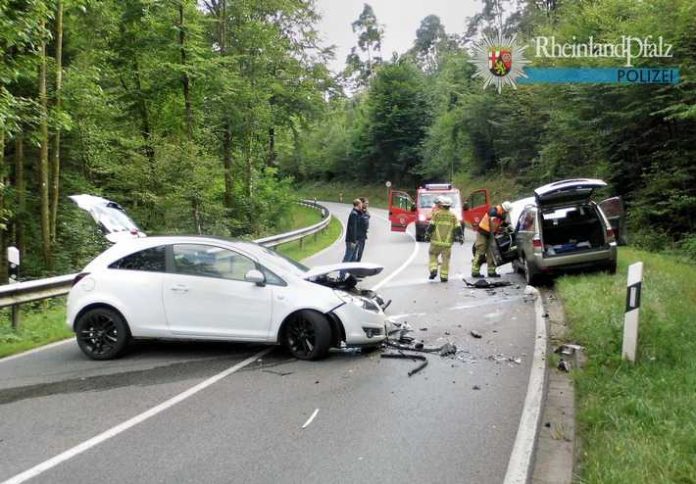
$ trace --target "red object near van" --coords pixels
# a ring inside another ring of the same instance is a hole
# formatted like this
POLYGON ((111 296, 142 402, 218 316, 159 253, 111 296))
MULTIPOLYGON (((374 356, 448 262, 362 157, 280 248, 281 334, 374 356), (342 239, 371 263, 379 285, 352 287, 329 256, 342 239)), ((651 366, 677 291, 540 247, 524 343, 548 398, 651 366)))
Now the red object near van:
POLYGON ((423 241, 427 227, 430 222, 435 201, 440 196, 448 196, 452 201, 452 210, 462 224, 475 228, 490 206, 488 190, 484 189, 473 192, 464 204, 462 203, 460 191, 450 184, 439 183, 437 184, 427 184, 417 189, 415 199, 409 192, 402 190, 390 190, 389 197, 389 217, 391 224, 391 231, 396 232, 405 232, 409 224, 415 223, 415 233, 417 241, 423 241))

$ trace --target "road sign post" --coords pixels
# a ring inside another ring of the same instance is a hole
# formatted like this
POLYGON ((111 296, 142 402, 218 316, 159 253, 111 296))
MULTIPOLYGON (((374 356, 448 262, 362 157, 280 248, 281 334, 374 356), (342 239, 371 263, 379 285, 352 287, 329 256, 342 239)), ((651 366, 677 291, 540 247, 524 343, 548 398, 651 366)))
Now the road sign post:
MULTIPOLYGON (((9 278, 8 283, 13 284, 19 282, 19 276, 20 254, 19 250, 13 246, 7 247, 7 259, 9 267, 9 278)), ((20 320, 19 305, 11 305, 12 321, 12 327, 14 331, 19 327, 20 320)))
POLYGON ((629 266, 627 285, 627 293, 623 343, 622 352, 622 358, 635 363, 638 338, 639 311, 641 294, 643 267, 642 261, 629 266))

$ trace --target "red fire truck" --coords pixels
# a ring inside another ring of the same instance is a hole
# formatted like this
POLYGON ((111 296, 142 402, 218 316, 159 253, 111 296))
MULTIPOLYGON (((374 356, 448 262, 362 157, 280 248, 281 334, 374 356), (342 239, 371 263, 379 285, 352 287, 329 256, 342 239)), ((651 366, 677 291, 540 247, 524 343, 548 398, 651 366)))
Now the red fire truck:
POLYGON ((389 217, 391 224, 391 230, 395 232, 405 232, 408 225, 415 222, 416 240, 423 241, 426 230, 431 218, 436 198, 440 196, 448 196, 452 201, 452 210, 461 222, 472 228, 476 228, 480 220, 490 207, 489 194, 487 189, 476 190, 462 203, 460 191, 450 184, 427 184, 417 189, 415 200, 409 192, 402 190, 390 190, 389 197, 389 217))

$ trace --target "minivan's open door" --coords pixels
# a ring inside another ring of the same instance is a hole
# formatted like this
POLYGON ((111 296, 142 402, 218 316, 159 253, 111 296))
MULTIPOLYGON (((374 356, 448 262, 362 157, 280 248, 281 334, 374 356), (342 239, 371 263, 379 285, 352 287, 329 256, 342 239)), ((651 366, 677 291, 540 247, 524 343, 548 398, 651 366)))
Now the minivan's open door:
POLYGON ((415 204, 412 197, 406 191, 390 190, 389 195, 389 219, 391 223, 391 231, 398 232, 405 232, 408 225, 416 220, 415 204))
POLYGON ((625 211, 622 197, 617 196, 604 200, 598 204, 606 216, 613 230, 616 240, 619 245, 626 245, 625 215, 625 211))
POLYGON ((486 189, 479 189, 470 194, 467 200, 464 212, 464 223, 469 227, 476 230, 480 221, 490 208, 490 202, 489 191, 486 189))

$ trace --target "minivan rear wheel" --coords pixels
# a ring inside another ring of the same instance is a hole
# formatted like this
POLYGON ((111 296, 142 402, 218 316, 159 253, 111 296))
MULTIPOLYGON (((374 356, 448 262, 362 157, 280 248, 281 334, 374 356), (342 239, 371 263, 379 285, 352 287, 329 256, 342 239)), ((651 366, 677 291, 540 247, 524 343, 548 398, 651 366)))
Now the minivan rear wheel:
POLYGON ((539 284, 540 275, 534 270, 532 265, 530 264, 526 258, 523 259, 523 264, 526 283, 533 286, 539 284))

